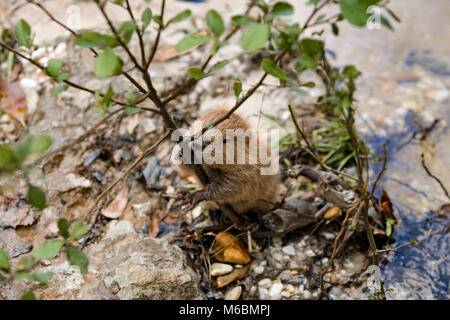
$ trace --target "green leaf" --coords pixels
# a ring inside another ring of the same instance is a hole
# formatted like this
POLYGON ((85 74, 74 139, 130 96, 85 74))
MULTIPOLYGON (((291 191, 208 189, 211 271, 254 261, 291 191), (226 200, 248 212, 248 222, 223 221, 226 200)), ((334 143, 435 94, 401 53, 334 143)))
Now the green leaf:
POLYGON ((20 259, 16 268, 16 271, 30 271, 33 266, 35 262, 35 259, 31 256, 27 256, 29 257, 24 257, 20 259))
POLYGON ((15 275, 15 279, 19 280, 23 280, 36 281, 42 284, 46 283, 53 278, 53 273, 49 272, 46 273, 38 272, 31 274, 27 272, 17 272, 15 275))
POLYGON ((67 219, 62 218, 58 220, 58 227, 60 235, 67 239, 69 237, 69 233, 68 231, 69 227, 69 223, 67 219))
POLYGON ((26 198, 27 202, 36 208, 40 210, 44 209, 47 203, 46 196, 43 190, 38 187, 31 185, 29 185, 27 194, 26 198))
POLYGON ((206 15, 206 22, 208 27, 215 36, 219 37, 223 33, 225 29, 224 22, 221 16, 216 10, 212 9, 208 11, 206 15))
POLYGON ((243 34, 240 42, 243 49, 248 53, 255 51, 263 47, 269 38, 269 26, 265 24, 255 23, 246 29, 243 34))
POLYGON ((53 240, 48 240, 43 243, 34 249, 31 256, 37 260, 48 260, 53 258, 60 252, 61 248, 63 245, 63 241, 55 239, 51 239, 53 240))
POLYGON ((138 107, 126 107, 125 110, 126 114, 131 115, 135 114, 141 111, 142 111, 142 109, 138 107))
POLYGON ((141 16, 141 20, 143 24, 142 26, 142 30, 145 30, 147 28, 151 21, 152 17, 152 12, 150 8, 146 8, 143 12, 141 16))
POLYGON ((317 85, 313 82, 312 81, 308 82, 301 84, 301 86, 311 88, 313 88, 317 85))
POLYGON ((381 0, 340 0, 341 8, 341 12, 344 18, 354 25, 361 27, 365 25, 369 16, 367 10, 369 6, 377 4, 381 0))
POLYGON ((12 148, 7 145, 0 145, 0 172, 4 171, 6 172, 10 172, 14 171, 17 167, 19 162, 19 160, 14 152, 12 148))
POLYGON ((29 142, 28 147, 28 152, 31 153, 41 153, 49 149, 52 143, 52 142, 51 138, 46 135, 39 135, 35 136, 31 136, 25 139, 30 141, 29 142))
POLYGON ((285 72, 275 64, 272 60, 266 59, 264 59, 261 64, 263 70, 269 74, 278 78, 283 82, 285 82, 289 79, 285 72))
POLYGON ((339 28, 336 23, 332 23, 331 25, 332 27, 332 31, 335 36, 338 36, 339 34, 339 28))
POLYGON ((354 65, 347 65, 343 70, 343 72, 342 72, 345 77, 348 78, 352 79, 357 77, 360 73, 354 65))
POLYGON ((128 44, 131 39, 133 34, 136 30, 136 25, 134 21, 130 20, 123 23, 122 24, 117 33, 121 37, 122 41, 126 44, 128 44))
POLYGON ((211 73, 217 70, 222 68, 229 63, 229 60, 225 60, 227 59, 220 61, 215 64, 209 69, 207 73, 211 73))
POLYGON ((321 58, 324 51, 324 45, 322 41, 310 38, 305 38, 301 40, 300 45, 301 48, 303 52, 309 55, 310 57, 319 59, 321 58))
POLYGON ((122 73, 122 69, 123 63, 121 59, 117 56, 111 48, 106 48, 103 52, 96 57, 94 65, 94 75, 100 78, 104 78, 115 75, 118 75, 122 73))
POLYGON ((201 45, 209 41, 211 39, 207 36, 202 34, 191 34, 193 35, 189 35, 178 42, 175 48, 177 52, 183 52, 201 45))
POLYGON ((67 258, 71 265, 74 265, 78 266, 83 274, 88 272, 88 259, 85 254, 81 251, 71 246, 67 246, 66 252, 67 258))
POLYGON ((10 266, 9 262, 8 257, 4 251, 0 248, 0 269, 2 269, 9 272, 10 266))
POLYGON ((292 5, 286 2, 277 2, 274 6, 272 10, 272 15, 277 16, 281 16, 292 15, 294 11, 294 9, 292 5))
POLYGON ((14 29, 14 35, 17 41, 22 45, 28 48, 32 47, 31 46, 31 39, 30 41, 31 30, 30 26, 25 20, 21 19, 16 25, 14 29))
POLYGON ((167 26, 172 23, 176 23, 184 20, 188 18, 191 14, 191 10, 187 9, 178 14, 174 17, 170 19, 169 20, 166 24, 166 26, 167 26))
POLYGON ((156 15, 152 17, 153 21, 155 21, 158 25, 162 27, 163 25, 162 19, 161 16, 157 15, 156 15))
POLYGON ((6 281, 6 278, 0 274, 0 283, 2 283, 6 281))
POLYGON ((382 15, 380 18, 380 22, 385 26, 392 31, 394 31, 394 29, 389 21, 386 17, 382 15))
POLYGON ((135 103, 136 99, 134 94, 131 92, 126 92, 124 96, 127 101, 132 104, 135 103))
POLYGON ((253 22, 253 19, 246 15, 236 15, 231 18, 233 24, 237 25, 238 26, 243 26, 252 22, 253 22))
POLYGON ((62 61, 58 59, 50 59, 48 62, 47 67, 44 69, 45 73, 51 77, 55 77, 58 76, 59 73, 62 68, 62 61))
POLYGON ((305 69, 315 69, 318 65, 318 63, 312 58, 308 55, 307 54, 303 54, 298 57, 298 61, 301 66, 305 69))
POLYGON ((83 31, 75 37, 75 43, 81 47, 90 48, 101 48, 103 49, 109 47, 115 47, 119 45, 119 43, 115 36, 89 31, 83 31))
POLYGON ((32 290, 29 290, 22 295, 21 300, 36 300, 36 298, 32 290))
POLYGON ((234 82, 233 86, 233 90, 236 97, 237 98, 240 94, 242 91, 242 83, 239 81, 235 81, 237 82, 234 82))
POLYGON ((63 85, 54 89, 51 94, 53 97, 56 96, 61 93, 67 90, 69 86, 66 84, 63 85))
POLYGON ((196 80, 202 79, 202 78, 206 76, 206 75, 201 69, 197 68, 189 68, 188 71, 188 75, 192 78, 196 80))
POLYGON ((49 272, 36 272, 31 275, 34 281, 36 281, 42 284, 44 284, 51 280, 53 277, 53 273, 49 272))
POLYGON ((54 80, 57 82, 61 82, 67 80, 69 77, 70 76, 66 73, 61 73, 55 77, 54 80))
POLYGON ((77 221, 72 224, 70 232, 70 238, 74 240, 79 238, 81 237, 89 231, 90 227, 90 226, 82 221, 77 221))

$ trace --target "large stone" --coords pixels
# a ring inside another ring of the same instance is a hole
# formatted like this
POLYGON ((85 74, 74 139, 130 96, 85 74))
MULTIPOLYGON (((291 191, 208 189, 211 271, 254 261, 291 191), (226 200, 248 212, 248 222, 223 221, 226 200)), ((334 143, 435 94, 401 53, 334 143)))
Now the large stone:
POLYGON ((63 255, 53 260, 50 266, 39 266, 36 271, 47 272, 53 272, 55 277, 45 286, 41 287, 25 280, 15 280, 12 285, 0 285, 0 299, 18 299, 29 288, 33 288, 38 299, 168 299, 205 299, 199 285, 199 278, 192 268, 188 266, 185 254, 179 247, 171 245, 165 240, 150 238, 136 232, 130 222, 122 220, 123 221, 112 221, 108 226, 105 237, 97 243, 88 246, 84 251, 89 259, 88 274, 82 275, 78 267, 70 266, 63 255))

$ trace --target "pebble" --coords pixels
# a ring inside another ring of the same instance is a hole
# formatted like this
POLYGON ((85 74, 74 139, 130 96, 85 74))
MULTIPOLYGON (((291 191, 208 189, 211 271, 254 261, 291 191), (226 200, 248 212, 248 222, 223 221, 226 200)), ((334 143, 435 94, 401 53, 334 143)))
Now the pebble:
POLYGON ((57 56, 61 56, 65 52, 67 48, 67 44, 64 42, 60 42, 56 47, 54 51, 54 54, 57 56))
POLYGON ((20 81, 20 85, 24 88, 36 88, 37 84, 36 80, 29 78, 22 78, 20 81))
POLYGON ((290 294, 294 294, 295 292, 295 287, 291 284, 287 284, 285 288, 285 291, 289 293, 290 294))
POLYGON ((303 293, 303 295, 305 299, 310 299, 311 297, 312 296, 310 291, 308 290, 304 290, 303 293))
POLYGON ((41 47, 39 48, 32 53, 31 57, 33 60, 37 60, 41 58, 45 55, 46 51, 45 47, 41 47))
POLYGON ((295 255, 295 248, 291 245, 290 245, 283 247, 282 250, 285 254, 291 255, 295 255))
POLYGON ((281 296, 285 298, 288 298, 292 295, 290 293, 286 291, 282 291, 281 294, 281 296))
POLYGON ((305 254, 309 257, 315 257, 316 255, 313 250, 310 249, 306 251, 305 254))
POLYGON ((243 268, 243 265, 239 264, 236 264, 234 267, 238 269, 243 268))
POLYGON ((266 288, 259 287, 258 290, 259 295, 260 299, 267 299, 269 295, 269 290, 266 288))
POLYGON ((224 296, 224 300, 238 300, 242 292, 242 288, 241 286, 237 286, 235 287, 230 289, 226 291, 225 295, 224 296))
POLYGON ((145 135, 153 132, 157 130, 157 128, 153 120, 154 119, 147 118, 145 118, 141 120, 141 126, 143 127, 145 135))
POLYGON ((210 274, 213 276, 219 276, 227 274, 233 271, 233 266, 227 264, 219 263, 214 263, 211 265, 210 274))
POLYGON ((264 266, 258 265, 260 266, 255 267, 253 271, 256 275, 262 274, 264 271, 264 266))
POLYGON ((324 265, 328 263, 329 259, 326 257, 324 257, 321 261, 323 265, 324 263, 324 265))
POLYGON ((258 282, 258 286, 261 288, 270 288, 272 284, 272 280, 268 279, 269 278, 265 278, 263 279, 258 282))
POLYGON ((334 234, 330 232, 324 232, 320 234, 325 237, 327 240, 331 240, 335 238, 335 234, 334 234))
POLYGON ((281 283, 273 283, 271 287, 270 288, 269 293, 270 299, 275 300, 277 300, 281 298, 281 293, 283 289, 283 284, 281 283))
POLYGON ((273 254, 272 257, 277 261, 282 261, 283 257, 281 253, 277 252, 273 254))

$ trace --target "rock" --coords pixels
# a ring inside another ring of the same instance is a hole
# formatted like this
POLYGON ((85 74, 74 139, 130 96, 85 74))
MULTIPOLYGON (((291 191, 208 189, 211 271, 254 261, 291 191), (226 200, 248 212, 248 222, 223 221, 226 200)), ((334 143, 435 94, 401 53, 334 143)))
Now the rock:
POLYGON ((147 118, 145 118, 141 120, 141 126, 143 127, 145 135, 156 131, 157 129, 157 128, 153 120, 154 119, 147 118))
POLYGON ((219 276, 228 274, 233 271, 233 266, 227 264, 219 263, 214 263, 211 265, 210 274, 213 276, 219 276))
POLYGON ((285 298, 288 298, 292 295, 290 293, 286 291, 282 291, 281 294, 281 296, 285 298))
POLYGON ((257 275, 262 274, 264 271, 264 267, 260 265, 260 266, 255 267, 253 270, 253 272, 257 275))
POLYGON ((281 297, 281 293, 283 289, 283 284, 281 283, 273 283, 269 290, 269 293, 270 299, 275 300, 279 300, 281 297))
POLYGON ((237 287, 232 288, 226 291, 226 292, 224 296, 224 300, 238 300, 242 292, 242 288, 241 286, 237 286, 237 287))
POLYGON ((0 230, 0 248, 2 248, 10 259, 26 253, 30 252, 32 248, 32 245, 25 242, 25 240, 18 236, 14 230, 10 229, 6 229, 4 230, 0 230))
POLYGON ((305 255, 311 258, 316 256, 315 252, 313 250, 309 249, 310 250, 305 251, 305 255))
POLYGON ((65 53, 67 48, 67 44, 64 42, 60 42, 56 47, 54 51, 54 54, 57 56, 61 56, 65 53))
POLYGON ((235 269, 230 273, 226 275, 217 277, 216 282, 215 281, 216 288, 221 288, 233 282, 241 279, 246 275, 249 268, 249 266, 248 265, 243 268, 239 269, 235 269))
POLYGON ((291 284, 287 284, 285 288, 285 291, 289 293, 291 295, 295 293, 295 287, 291 284))
POLYGON ((283 258, 282 254, 278 252, 275 253, 271 256, 277 261, 281 262, 283 258))
POLYGON ((26 226, 31 225, 35 222, 36 218, 36 213, 32 207, 26 202, 24 197, 19 194, 6 194, 0 197, 0 228, 5 228, 10 227, 15 228, 19 226, 26 226))
POLYGON ((74 189, 81 188, 90 188, 92 184, 91 181, 79 175, 73 173, 65 174, 60 171, 54 171, 46 176, 46 187, 47 191, 51 192, 62 193, 70 191, 74 189))
POLYGON ((289 245, 284 247, 283 246, 282 250, 285 254, 292 255, 292 256, 295 255, 295 248, 291 245, 289 245))
POLYGON ((263 279, 258 282, 258 286, 262 288, 267 288, 267 289, 271 287, 272 283, 271 279, 265 278, 263 279))
POLYGON ((310 299, 311 297, 312 296, 310 291, 306 290, 304 290, 303 293, 304 298, 306 299, 310 299))
POLYGON ((258 292, 260 299, 268 299, 269 295, 269 290, 266 288, 259 287, 258 290, 258 292))
MULTIPOLYGON (((48 266, 38 266, 35 271, 44 272, 54 272, 54 277, 46 286, 33 288, 37 299, 58 299, 70 300, 75 299, 92 300, 115 299, 155 299, 162 300, 185 299, 205 299, 200 287, 200 282, 196 273, 188 264, 184 252, 178 247, 170 244, 164 240, 149 238, 137 233, 130 222, 125 220, 110 222, 107 227, 106 236, 97 243, 92 244, 83 250, 89 260, 88 274, 82 275, 78 267, 70 266, 63 254, 52 260, 52 264, 48 266)), ((0 285, 1 296, 5 299, 19 299, 30 284, 24 281, 14 281, 11 283, 0 285)))
POLYGON ((151 189, 152 189, 158 186, 157 185, 161 171, 157 158, 155 156, 151 156, 148 160, 145 168, 143 171, 143 175, 146 182, 147 187, 151 189))
POLYGON ((84 167, 86 167, 88 166, 96 160, 101 153, 101 149, 95 149, 88 153, 88 154, 85 158, 83 164, 84 167))

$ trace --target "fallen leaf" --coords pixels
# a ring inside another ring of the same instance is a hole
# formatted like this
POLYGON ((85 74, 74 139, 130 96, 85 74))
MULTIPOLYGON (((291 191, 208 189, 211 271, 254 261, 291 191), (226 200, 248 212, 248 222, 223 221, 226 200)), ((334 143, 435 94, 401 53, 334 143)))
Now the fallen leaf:
POLYGON ((153 215, 152 219, 149 225, 149 231, 148 233, 150 237, 155 238, 156 238, 159 232, 159 219, 155 216, 157 215, 153 215))
POLYGON ((165 49, 155 57, 156 61, 161 62, 181 56, 186 54, 194 49, 194 48, 182 52, 178 52, 175 50, 175 46, 171 46, 171 47, 165 49))
POLYGON ((226 275, 218 277, 215 282, 215 286, 216 288, 220 288, 224 287, 233 282, 237 281, 241 279, 246 275, 249 268, 248 264, 242 268, 236 268, 230 273, 226 275))
POLYGON ((122 189, 117 195, 115 199, 108 205, 108 207, 101 212, 102 215, 111 219, 118 219, 123 213, 127 205, 128 201, 128 187, 126 184, 122 189))
POLYGON ((395 218, 393 215, 393 207, 390 199, 387 193, 383 188, 381 196, 381 208, 383 216, 383 217, 387 218, 391 218, 395 220, 395 218))
POLYGON ((243 243, 233 235, 227 232, 221 232, 217 234, 215 241, 216 243, 216 252, 215 257, 218 261, 223 262, 233 263, 245 265, 251 261, 251 259, 247 252, 245 247, 243 243))
POLYGON ((0 77, 0 109, 14 119, 24 125, 24 121, 25 113, 27 109, 26 98, 25 93, 19 81, 10 82, 9 83, 0 77))
POLYGON ((332 208, 328 209, 324 215, 324 218, 327 219, 332 219, 341 215, 342 214, 342 210, 338 207, 330 207, 332 208))

